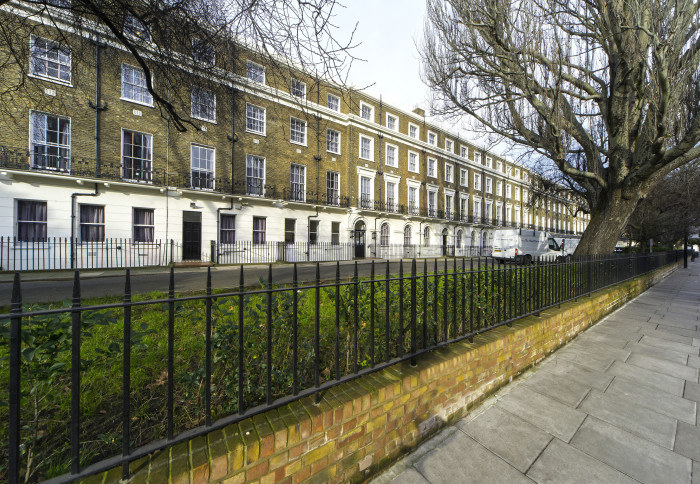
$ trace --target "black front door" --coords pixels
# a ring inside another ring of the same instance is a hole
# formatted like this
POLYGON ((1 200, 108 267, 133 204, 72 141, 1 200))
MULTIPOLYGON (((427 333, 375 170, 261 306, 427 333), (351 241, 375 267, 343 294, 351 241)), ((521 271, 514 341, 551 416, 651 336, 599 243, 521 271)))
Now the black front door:
POLYGON ((183 260, 201 260, 201 212, 195 212, 185 211, 183 214, 183 260))
POLYGON ((355 258, 365 258, 365 238, 366 230, 356 230, 354 235, 355 247, 355 258))
POLYGON ((446 231, 443 231, 442 236, 442 255, 447 257, 448 253, 447 244, 448 235, 446 231))

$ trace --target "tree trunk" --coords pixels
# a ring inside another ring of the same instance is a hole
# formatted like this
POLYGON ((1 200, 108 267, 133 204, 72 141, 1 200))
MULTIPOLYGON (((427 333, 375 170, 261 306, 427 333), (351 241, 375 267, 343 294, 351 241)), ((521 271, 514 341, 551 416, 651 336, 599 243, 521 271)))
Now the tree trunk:
POLYGON ((635 209, 640 199, 638 196, 631 199, 624 199, 621 195, 621 191, 617 189, 612 191, 606 197, 601 197, 581 240, 575 251, 575 255, 603 255, 613 253, 615 247, 621 233, 635 209))

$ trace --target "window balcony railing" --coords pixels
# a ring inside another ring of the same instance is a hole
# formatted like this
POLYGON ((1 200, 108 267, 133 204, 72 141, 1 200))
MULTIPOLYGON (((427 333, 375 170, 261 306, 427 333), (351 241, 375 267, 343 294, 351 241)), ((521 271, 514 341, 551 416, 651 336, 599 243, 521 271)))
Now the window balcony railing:
POLYGON ((359 204, 360 208, 365 209, 373 209, 374 207, 373 199, 368 195, 363 195, 360 197, 359 204))
POLYGON ((191 174, 191 186, 193 189, 210 190, 214 190, 214 178, 213 173, 204 171, 193 170, 191 174))

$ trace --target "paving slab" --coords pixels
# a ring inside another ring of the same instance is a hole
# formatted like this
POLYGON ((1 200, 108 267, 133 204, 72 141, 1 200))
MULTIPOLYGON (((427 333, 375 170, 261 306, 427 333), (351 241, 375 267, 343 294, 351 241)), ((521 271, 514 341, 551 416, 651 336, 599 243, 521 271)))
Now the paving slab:
POLYGON ((696 383, 686 382, 683 397, 687 399, 692 400, 696 402, 700 402, 700 385, 696 383))
POLYGON ((639 483, 639 482, 568 444, 554 438, 539 458, 526 474, 535 481, 541 484, 587 484, 594 483, 627 484, 639 483))
POLYGON ((568 351, 577 352, 583 352, 620 361, 626 361, 630 354, 631 351, 609 345, 577 338, 567 347, 562 350, 562 354, 568 351))
POLYGON ((569 406, 576 408, 590 391, 591 387, 569 378, 549 372, 537 372, 531 377, 523 381, 523 384, 534 390, 569 406))
POLYGON ((625 348, 629 350, 632 354, 639 354, 663 359, 684 365, 689 363, 689 356, 687 353, 653 346, 641 343, 628 342, 625 348))
POLYGON ((673 450, 678 453, 696 461, 700 461, 700 428, 694 425, 690 425, 684 422, 678 422, 677 432, 675 440, 675 444, 673 450))
POLYGON ((464 432, 489 450, 503 459, 521 472, 526 472, 531 465, 552 439, 551 435, 526 421, 498 407, 493 406, 474 419, 466 423, 461 422, 457 424, 464 432))
POLYGON ((604 391, 613 379, 612 375, 594 370, 584 366, 579 365, 574 362, 564 359, 551 358, 539 368, 538 373, 543 372, 549 372, 559 375, 563 375, 570 380, 575 381, 594 389, 604 391))
POLYGON ((692 484, 700 484, 700 463, 696 461, 693 462, 693 467, 692 484))
POLYGON ((638 342, 645 335, 637 330, 628 329, 609 326, 601 326, 595 325, 587 331, 593 334, 612 337, 612 338, 619 339, 630 342, 638 342))
POLYGON ((530 479, 482 446, 463 432, 456 432, 445 440, 439 448, 426 455, 415 464, 415 469, 431 483, 485 483, 489 482, 532 483, 530 479))
POLYGON ((580 450, 641 482, 649 484, 690 483, 692 462, 687 458, 616 427, 592 417, 588 417, 572 440, 571 444, 580 450))
POLYGON ((698 355, 698 348, 691 344, 693 339, 676 335, 672 335, 669 333, 664 334, 662 333, 653 332, 650 334, 644 333, 644 336, 641 338, 640 343, 658 347, 670 349, 676 351, 688 353, 690 355, 698 355), (673 336, 676 340, 668 338, 673 336))
POLYGON ((622 378, 615 378, 605 392, 620 395, 641 405, 658 412, 694 425, 696 418, 696 403, 668 393, 662 392, 652 388, 640 385, 633 381, 622 378))
POLYGON ((627 364, 638 366, 649 370, 690 381, 694 382, 698 382, 698 369, 666 360, 639 354, 634 354, 629 357, 627 364))
POLYGON ((621 396, 612 394, 593 391, 583 401, 579 409, 600 420, 609 423, 671 450, 673 450, 677 427, 677 420, 649 409, 621 396))
MULTIPOLYGON (((607 345, 619 349, 625 348, 629 341, 628 339, 614 337, 608 334, 602 334, 588 331, 576 338, 576 342, 583 342, 601 345, 607 345)), ((641 335, 639 335, 640 339, 641 335)))
POLYGON ((597 371, 604 372, 615 362, 614 358, 589 353, 579 350, 571 350, 564 352, 564 350, 560 350, 555 354, 555 358, 568 360, 597 371))
POLYGON ((633 365, 617 362, 615 362, 610 368, 607 373, 616 377, 621 377, 640 385, 658 390, 678 396, 682 396, 685 384, 685 380, 674 377, 649 370, 633 365))
POLYGON ((498 401, 496 405, 509 412, 516 415, 532 424, 564 441, 568 442, 576 431, 585 417, 585 414, 569 407, 551 398, 536 392, 523 385, 519 385, 505 397, 498 401))
POLYGON ((670 325, 666 324, 659 324, 656 331, 661 332, 670 333, 691 338, 696 337, 700 337, 700 332, 694 329, 688 329, 670 325))

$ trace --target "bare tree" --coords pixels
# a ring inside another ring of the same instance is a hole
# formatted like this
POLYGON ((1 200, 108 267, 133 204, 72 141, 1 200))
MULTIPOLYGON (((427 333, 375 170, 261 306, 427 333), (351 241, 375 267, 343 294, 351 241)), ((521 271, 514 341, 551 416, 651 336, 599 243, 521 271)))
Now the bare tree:
POLYGON ((697 103, 700 56, 700 3, 689 0, 634 0, 622 2, 571 0, 428 0, 428 17, 422 49, 425 81, 436 91, 436 111, 445 114, 469 114, 475 126, 490 131, 536 156, 548 157, 561 175, 557 181, 581 194, 592 216, 578 248, 577 254, 597 254, 610 252, 639 201, 669 172, 700 156, 700 118, 697 103))
POLYGON ((169 118, 177 129, 183 131, 194 124, 184 106, 189 106, 188 92, 181 87, 189 85, 194 74, 211 90, 227 91, 237 73, 236 82, 246 82, 241 59, 251 56, 265 66, 268 85, 276 77, 288 81, 292 72, 303 73, 315 83, 332 82, 341 88, 345 85, 350 67, 354 59, 351 53, 354 32, 349 32, 344 40, 333 22, 337 9, 343 6, 334 0, 0 0, 0 67, 20 69, 22 75, 0 76, 0 95, 5 103, 18 92, 25 95, 33 87, 26 81, 31 35, 39 31, 45 36, 49 35, 70 50, 74 63, 95 64, 95 46, 110 45, 127 52, 144 72, 148 90, 164 116, 169 118), (45 24, 55 28, 48 32, 45 24))
POLYGON ((692 162, 671 173, 654 187, 646 198, 639 204, 628 222, 627 231, 631 239, 636 241, 643 246, 651 239, 658 242, 669 245, 675 244, 694 233, 700 225, 700 163, 692 162))

